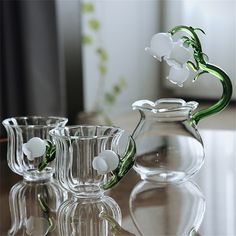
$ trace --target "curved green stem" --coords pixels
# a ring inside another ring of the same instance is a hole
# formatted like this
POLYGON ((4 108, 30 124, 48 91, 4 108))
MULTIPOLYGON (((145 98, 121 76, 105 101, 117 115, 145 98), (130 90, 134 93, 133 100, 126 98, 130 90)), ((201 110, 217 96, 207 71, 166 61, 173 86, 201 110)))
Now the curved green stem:
POLYGON ((232 85, 230 79, 226 73, 224 71, 217 67, 213 65, 209 64, 202 64, 200 63, 199 65, 202 70, 207 72, 219 79, 222 85, 223 89, 222 95, 219 101, 213 105, 208 108, 201 110, 193 114, 192 118, 195 122, 197 124, 201 119, 216 113, 222 110, 227 106, 230 101, 232 94, 232 85))
MULTIPOLYGON (((181 25, 175 27, 169 31, 172 35, 180 31, 183 31, 190 35, 191 39, 190 41, 193 40, 192 44, 190 43, 190 46, 192 46, 194 54, 194 58, 197 64, 197 66, 195 66, 190 60, 187 64, 194 70, 202 69, 200 70, 202 70, 196 78, 198 78, 200 74, 208 73, 219 79, 221 83, 223 88, 223 92, 221 97, 219 101, 213 105, 208 108, 201 110, 197 112, 192 115, 191 122, 195 122, 197 124, 201 119, 216 113, 220 111, 225 108, 228 104, 231 98, 232 94, 232 85, 229 76, 221 69, 216 66, 209 64, 205 61, 204 56, 205 55, 202 51, 202 49, 200 41, 196 33, 195 34, 195 30, 199 30, 198 28, 194 29, 195 28, 191 27, 181 25)), ((183 38, 186 40, 187 37, 183 38)))
POLYGON ((135 159, 134 159, 136 152, 136 147, 134 139, 130 135, 130 140, 126 151, 122 158, 121 159, 118 167, 113 171, 112 176, 112 177, 108 182, 101 186, 102 189, 106 190, 111 188, 117 184, 126 174, 133 166, 134 162, 135 159))

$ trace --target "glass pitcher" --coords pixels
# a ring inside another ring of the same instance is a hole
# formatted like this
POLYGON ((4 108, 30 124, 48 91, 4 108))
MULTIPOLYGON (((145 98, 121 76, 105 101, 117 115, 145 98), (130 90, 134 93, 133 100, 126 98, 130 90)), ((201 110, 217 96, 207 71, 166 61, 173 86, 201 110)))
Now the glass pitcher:
POLYGON ((195 123, 191 119, 192 114, 199 104, 193 101, 187 102, 181 99, 170 98, 158 99, 155 103, 148 100, 143 100, 137 101, 132 105, 134 110, 138 110, 141 116, 138 124, 133 133, 133 137, 136 143, 136 160, 134 166, 135 171, 138 172, 143 180, 157 181, 165 183, 168 182, 182 182, 186 180, 200 169, 204 161, 204 152, 203 143, 195 123))

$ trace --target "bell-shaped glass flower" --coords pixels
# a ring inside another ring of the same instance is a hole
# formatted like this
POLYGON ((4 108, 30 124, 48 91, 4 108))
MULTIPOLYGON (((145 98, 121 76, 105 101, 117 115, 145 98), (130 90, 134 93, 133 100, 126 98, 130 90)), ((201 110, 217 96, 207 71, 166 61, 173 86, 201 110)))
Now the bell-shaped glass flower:
POLYGON ((183 66, 191 57, 191 52, 189 48, 184 47, 182 43, 180 42, 178 42, 173 44, 173 47, 169 56, 167 57, 165 57, 165 59, 169 66, 172 66, 183 67, 183 66))
POLYGON ((32 137, 28 142, 23 144, 22 149, 23 153, 26 155, 29 160, 32 160, 37 157, 43 156, 46 150, 46 142, 38 137, 32 137))
POLYGON ((113 151, 109 150, 104 150, 104 151, 99 154, 99 155, 95 157, 92 164, 94 169, 97 170, 98 174, 105 174, 110 172, 114 170, 118 167, 119 163, 119 158, 117 154, 113 151))
POLYGON ((168 57, 170 54, 173 47, 173 41, 170 33, 158 33, 153 36, 150 43, 150 47, 145 48, 146 52, 147 51, 154 57, 160 61, 162 61, 163 56, 164 57, 168 57))
POLYGON ((173 83, 178 85, 178 86, 182 87, 184 82, 187 80, 190 74, 188 67, 186 65, 182 67, 180 67, 172 66, 170 70, 169 76, 167 78, 169 81, 173 83))

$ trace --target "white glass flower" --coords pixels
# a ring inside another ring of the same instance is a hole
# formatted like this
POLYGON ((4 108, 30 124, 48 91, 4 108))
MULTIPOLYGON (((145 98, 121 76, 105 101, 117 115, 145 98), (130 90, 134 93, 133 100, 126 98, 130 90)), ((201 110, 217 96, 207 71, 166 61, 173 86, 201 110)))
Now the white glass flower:
POLYGON ((23 144, 22 149, 23 153, 26 155, 29 160, 32 160, 37 157, 43 156, 46 150, 46 142, 38 137, 32 137, 28 142, 23 144))
POLYGON ((163 56, 164 57, 168 57, 170 54, 173 47, 173 41, 170 33, 158 33, 153 36, 150 43, 150 47, 145 48, 146 52, 147 51, 154 57, 160 61, 162 61, 163 56))
POLYGON ((190 49, 184 47, 181 41, 178 42, 173 44, 173 47, 169 56, 167 57, 165 57, 166 62, 171 66, 183 67, 184 64, 191 58, 191 54, 190 49))
POLYGON ((92 164, 94 169, 97 170, 99 174, 105 174, 114 170, 117 168, 119 163, 119 159, 118 155, 114 152, 110 150, 106 150, 102 152, 96 157, 95 157, 92 164))
POLYGON ((178 67, 172 66, 170 70, 169 76, 166 78, 171 82, 178 85, 178 86, 182 87, 184 82, 188 79, 190 73, 188 67, 186 66, 178 68, 180 67, 178 67))

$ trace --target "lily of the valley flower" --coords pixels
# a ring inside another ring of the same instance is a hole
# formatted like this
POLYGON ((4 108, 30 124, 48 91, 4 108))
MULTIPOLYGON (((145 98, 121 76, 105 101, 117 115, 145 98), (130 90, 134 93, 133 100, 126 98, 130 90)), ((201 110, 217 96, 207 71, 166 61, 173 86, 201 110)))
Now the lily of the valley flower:
POLYGON ((30 161, 34 160, 34 158, 38 157, 43 156, 46 150, 46 142, 38 137, 32 137, 28 142, 23 144, 22 149, 23 153, 24 153, 30 161))
POLYGON ((182 67, 186 66, 186 62, 191 58, 191 55, 190 50, 183 46, 184 45, 180 42, 176 42, 178 43, 174 43, 173 46, 172 50, 169 56, 165 58, 166 62, 171 66, 182 67))
POLYGON ((188 67, 184 67, 180 68, 178 67, 172 66, 170 70, 170 72, 167 78, 169 81, 173 83, 178 85, 178 86, 182 87, 184 82, 188 79, 190 73, 188 67))
POLYGON ((150 43, 150 48, 146 48, 145 50, 147 51, 154 57, 160 61, 163 59, 167 62, 167 64, 171 67, 169 75, 167 78, 171 82, 180 86, 183 86, 183 81, 184 83, 187 79, 190 73, 186 63, 191 57, 191 53, 190 49, 183 46, 183 42, 182 41, 174 42, 174 41, 169 33, 158 33, 153 36, 150 43))
POLYGON ((97 170, 98 174, 106 174, 114 170, 118 167, 119 162, 119 158, 117 154, 114 152, 110 150, 104 150, 104 151, 100 153, 97 157, 95 157, 92 164, 94 169, 97 170))
POLYGON ((150 47, 145 48, 146 52, 147 51, 154 57, 160 61, 162 61, 162 58, 165 57, 169 56, 169 55, 171 52, 173 45, 173 41, 171 35, 172 34, 164 33, 158 33, 153 36, 150 43, 150 47))

